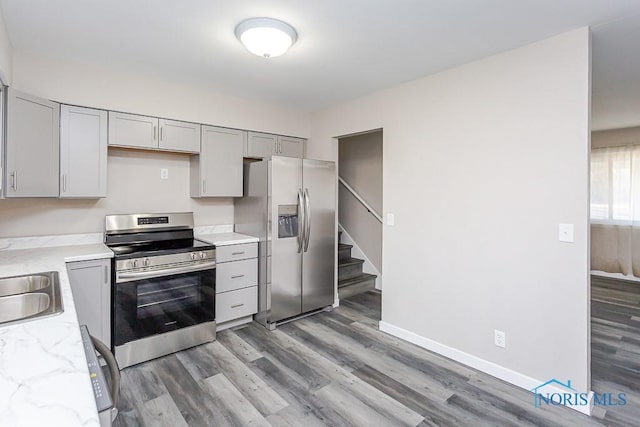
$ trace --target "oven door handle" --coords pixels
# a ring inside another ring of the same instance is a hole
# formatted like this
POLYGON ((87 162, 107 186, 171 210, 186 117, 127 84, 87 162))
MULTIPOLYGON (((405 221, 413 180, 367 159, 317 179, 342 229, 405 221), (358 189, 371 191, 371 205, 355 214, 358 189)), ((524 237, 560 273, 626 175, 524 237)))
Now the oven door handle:
POLYGON ((116 282, 123 282, 119 279, 142 279, 177 274, 200 271, 210 269, 216 266, 216 261, 204 263, 188 266, 163 269, 151 270, 136 272, 122 272, 116 274, 116 282))

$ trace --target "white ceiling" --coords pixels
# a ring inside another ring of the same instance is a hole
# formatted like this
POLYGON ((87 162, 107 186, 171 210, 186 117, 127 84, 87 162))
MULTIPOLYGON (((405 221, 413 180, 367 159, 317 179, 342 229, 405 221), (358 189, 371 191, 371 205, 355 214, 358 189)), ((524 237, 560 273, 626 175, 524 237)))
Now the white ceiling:
MULTIPOLYGON (((15 51, 101 65, 154 75, 169 80, 179 79, 237 96, 271 102, 298 109, 313 111, 384 88, 587 25, 599 26, 622 17, 640 13, 640 0, 264 0, 0 0, 0 4, 15 51), (299 40, 286 55, 268 60, 252 55, 235 39, 234 28, 239 21, 256 16, 269 16, 289 22, 298 31, 299 40)), ((610 40, 621 35, 611 34, 601 48, 618 46, 610 40)), ((612 73, 595 68, 594 75, 610 78, 612 73)), ((630 42, 626 54, 639 50, 630 42)), ((640 36, 640 26, 634 26, 635 40, 640 36)))

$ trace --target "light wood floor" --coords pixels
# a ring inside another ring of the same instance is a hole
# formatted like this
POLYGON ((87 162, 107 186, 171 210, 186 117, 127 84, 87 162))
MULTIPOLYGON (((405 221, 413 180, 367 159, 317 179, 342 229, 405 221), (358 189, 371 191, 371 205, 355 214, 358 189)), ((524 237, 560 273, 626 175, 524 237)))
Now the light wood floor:
POLYGON ((217 341, 123 370, 122 395, 116 426, 334 426, 482 426, 637 425, 638 391, 637 370, 632 377, 625 369, 636 369, 639 360, 626 351, 639 343, 637 331, 616 341, 620 327, 626 331, 639 325, 628 325, 627 313, 620 320, 625 327, 614 325, 617 311, 607 312, 607 303, 595 302, 594 337, 594 388, 606 391, 624 386, 633 398, 636 409, 616 408, 607 412, 603 421, 563 407, 534 407, 531 393, 378 331, 377 324, 380 317, 380 294, 373 291, 342 300, 339 308, 330 313, 322 313, 284 325, 271 332, 256 324, 219 333, 217 341), (616 361, 625 362, 611 370, 614 359, 607 359, 612 353, 616 361))

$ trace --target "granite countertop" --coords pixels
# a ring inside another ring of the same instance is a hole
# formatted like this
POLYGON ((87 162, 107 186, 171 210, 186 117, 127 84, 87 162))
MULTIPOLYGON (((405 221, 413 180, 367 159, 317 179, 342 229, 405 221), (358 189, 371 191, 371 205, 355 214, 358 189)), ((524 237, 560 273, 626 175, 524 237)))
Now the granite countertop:
POLYGON ((100 426, 80 334, 79 326, 65 264, 67 262, 109 258, 114 255, 104 244, 86 244, 73 246, 46 247, 34 249, 0 250, 0 277, 12 276, 49 271, 58 271, 64 311, 58 315, 8 326, 0 326, 0 425, 15 426, 55 425, 74 426, 100 426))
POLYGON ((196 233, 195 237, 198 239, 210 244, 217 246, 224 246, 237 244, 250 243, 254 243, 259 242, 259 238, 251 236, 238 233, 231 232, 221 233, 206 233, 202 232, 200 233, 196 233))

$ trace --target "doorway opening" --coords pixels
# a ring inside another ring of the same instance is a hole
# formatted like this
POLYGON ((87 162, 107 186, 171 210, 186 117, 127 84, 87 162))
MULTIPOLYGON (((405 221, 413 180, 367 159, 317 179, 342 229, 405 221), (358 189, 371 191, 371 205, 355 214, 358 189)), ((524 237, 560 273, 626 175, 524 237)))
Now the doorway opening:
POLYGON ((378 129, 338 138, 338 278, 338 295, 341 302, 346 299, 370 309, 379 310, 382 285, 383 223, 382 225, 383 197, 382 173, 383 169, 383 129, 378 129))

